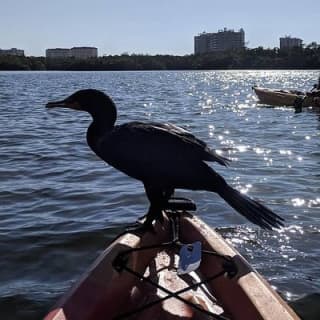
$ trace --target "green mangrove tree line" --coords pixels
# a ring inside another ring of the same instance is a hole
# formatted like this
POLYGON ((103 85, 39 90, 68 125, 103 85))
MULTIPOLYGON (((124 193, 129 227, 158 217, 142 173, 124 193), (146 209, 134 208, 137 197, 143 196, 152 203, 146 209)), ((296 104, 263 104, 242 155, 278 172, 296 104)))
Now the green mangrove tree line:
POLYGON ((170 55, 123 54, 121 55, 110 55, 101 57, 82 60, 73 58, 55 59, 49 59, 41 57, 0 56, 0 70, 190 70, 213 69, 320 69, 320 45, 312 44, 304 48, 294 48, 290 50, 266 49, 260 47, 252 49, 247 49, 204 54, 202 55, 186 55, 182 56, 170 55))

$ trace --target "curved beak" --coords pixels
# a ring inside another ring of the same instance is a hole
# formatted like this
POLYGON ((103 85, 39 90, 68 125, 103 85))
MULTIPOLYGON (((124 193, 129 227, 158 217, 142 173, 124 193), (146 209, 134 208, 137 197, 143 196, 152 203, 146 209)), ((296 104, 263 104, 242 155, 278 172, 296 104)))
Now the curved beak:
POLYGON ((46 108, 50 108, 59 107, 67 108, 77 110, 81 110, 81 109, 80 105, 76 102, 69 101, 68 99, 64 99, 59 101, 49 102, 46 104, 46 108))

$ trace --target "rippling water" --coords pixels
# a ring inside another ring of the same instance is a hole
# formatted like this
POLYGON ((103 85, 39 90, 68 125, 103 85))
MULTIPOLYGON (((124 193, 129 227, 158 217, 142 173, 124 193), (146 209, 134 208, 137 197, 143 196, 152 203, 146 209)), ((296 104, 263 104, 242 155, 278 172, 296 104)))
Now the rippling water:
POLYGON ((47 101, 61 98, 81 88, 93 88, 105 90, 118 104, 119 122, 142 120, 168 121, 186 127, 214 148, 220 150, 233 160, 229 168, 213 165, 232 185, 269 206, 286 219, 286 228, 277 232, 262 231, 247 222, 216 196, 205 192, 179 192, 197 202, 199 216, 219 230, 288 301, 320 292, 320 173, 320 114, 311 109, 296 114, 292 108, 267 108, 257 104, 250 86, 257 84, 268 87, 309 90, 319 75, 317 71, 203 71, 195 72, 0 72, 0 209, 0 311, 1 319, 40 319, 52 304, 91 263, 105 245, 129 220, 133 221, 145 212, 147 204, 142 185, 107 166, 94 155, 86 144, 85 133, 90 120, 87 115, 69 110, 45 110, 44 106, 47 101))

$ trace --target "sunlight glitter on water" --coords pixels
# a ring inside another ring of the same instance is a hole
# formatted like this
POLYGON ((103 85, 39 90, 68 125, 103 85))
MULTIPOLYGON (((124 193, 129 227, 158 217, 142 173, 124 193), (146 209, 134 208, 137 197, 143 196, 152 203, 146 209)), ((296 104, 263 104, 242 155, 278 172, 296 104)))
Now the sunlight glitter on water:
POLYGON ((279 150, 279 153, 283 155, 292 155, 292 151, 288 150, 279 150))
POLYGON ((269 207, 285 219, 285 227, 278 231, 261 230, 249 223, 214 193, 180 191, 197 202, 198 215, 225 236, 273 286, 289 298, 320 291, 320 275, 319 162, 319 112, 310 109, 296 114, 292 108, 268 108, 258 105, 250 87, 256 83, 275 88, 309 89, 318 75, 318 71, 262 71, 141 72, 82 72, 0 73, 1 127, 7 129, 0 132, 2 162, 0 192, 1 205, 0 248, 2 253, 0 282, 7 284, 0 289, 0 298, 5 304, 7 295, 15 301, 17 289, 16 283, 27 284, 29 289, 22 292, 27 301, 47 307, 67 288, 66 284, 75 280, 112 237, 129 221, 133 221, 147 209, 147 202, 142 185, 111 168, 95 157, 86 145, 85 132, 90 122, 88 116, 66 112, 49 113, 43 108, 48 99, 64 96, 81 87, 99 88, 112 96, 117 104, 119 113, 119 123, 138 120, 145 121, 172 122, 189 130, 220 154, 233 160, 227 168, 214 163, 209 164, 233 186, 269 207), (48 290, 48 278, 50 278, 50 298, 43 298, 48 290), (58 263, 63 260, 63 267, 58 263))
POLYGON ((305 200, 300 198, 293 198, 295 199, 291 199, 291 201, 293 205, 293 206, 298 207, 303 206, 305 204, 305 200))
POLYGON ((241 152, 245 152, 248 151, 249 146, 242 145, 238 145, 235 147, 237 151, 241 152))
POLYGON ((248 192, 252 187, 252 185, 250 184, 249 184, 245 185, 245 186, 240 188, 239 191, 244 194, 247 194, 248 192))
POLYGON ((312 199, 308 201, 308 206, 309 208, 314 207, 320 207, 320 198, 317 198, 313 200, 312 199))

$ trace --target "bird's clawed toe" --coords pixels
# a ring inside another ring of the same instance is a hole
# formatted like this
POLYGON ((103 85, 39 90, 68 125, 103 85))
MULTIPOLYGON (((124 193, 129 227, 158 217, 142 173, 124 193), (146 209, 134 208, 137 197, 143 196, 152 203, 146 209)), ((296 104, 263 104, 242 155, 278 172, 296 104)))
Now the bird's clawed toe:
POLYGON ((142 216, 137 219, 136 224, 143 224, 143 223, 146 219, 147 218, 147 214, 146 214, 142 216))

